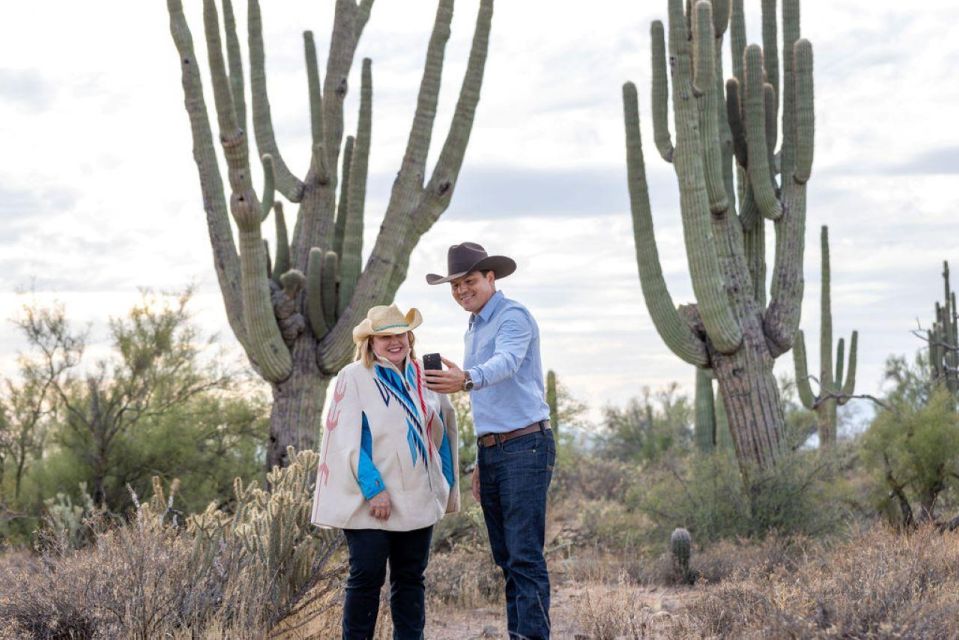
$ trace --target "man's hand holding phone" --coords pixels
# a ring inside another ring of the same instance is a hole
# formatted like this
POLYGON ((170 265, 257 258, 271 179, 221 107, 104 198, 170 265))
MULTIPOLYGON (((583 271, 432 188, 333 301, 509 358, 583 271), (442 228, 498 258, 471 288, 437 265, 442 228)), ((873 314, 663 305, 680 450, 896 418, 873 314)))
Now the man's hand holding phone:
POLYGON ((466 374, 456 363, 441 356, 437 354, 425 354, 424 359, 424 372, 427 388, 435 392, 450 394, 464 390, 464 384, 466 380, 466 374), (447 366, 446 370, 442 370, 442 364, 447 366))

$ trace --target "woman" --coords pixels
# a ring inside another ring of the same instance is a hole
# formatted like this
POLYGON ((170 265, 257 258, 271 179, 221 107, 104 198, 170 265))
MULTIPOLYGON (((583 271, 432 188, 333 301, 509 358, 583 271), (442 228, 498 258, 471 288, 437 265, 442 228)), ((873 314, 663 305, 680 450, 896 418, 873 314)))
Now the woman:
POLYGON ((395 640, 422 639, 425 622, 424 580, 433 526, 444 514, 458 509, 456 425, 453 410, 446 396, 426 390, 420 362, 415 359, 413 330, 423 321, 416 308, 403 315, 396 305, 371 307, 365 320, 352 330, 357 347, 356 360, 339 373, 325 424, 312 513, 313 525, 343 528, 348 543, 350 568, 343 613, 343 639, 372 639, 380 600, 379 595, 389 561, 391 589, 390 603, 395 640))

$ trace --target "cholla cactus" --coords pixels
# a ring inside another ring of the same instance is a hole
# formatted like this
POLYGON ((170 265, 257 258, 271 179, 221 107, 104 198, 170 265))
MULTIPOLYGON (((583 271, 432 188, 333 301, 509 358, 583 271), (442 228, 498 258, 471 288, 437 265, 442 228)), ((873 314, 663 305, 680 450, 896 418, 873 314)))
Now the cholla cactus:
POLYGON ((691 537, 689 532, 684 528, 676 528, 672 533, 670 537, 670 549, 674 570, 681 580, 691 584, 693 575, 690 569, 691 547, 691 537))
POLYGON ((682 359, 698 367, 711 369, 719 387, 741 468, 747 476, 753 467, 770 468, 784 452, 784 415, 773 370, 774 359, 791 348, 799 322, 803 290, 803 261, 807 184, 811 170, 813 150, 812 45, 800 37, 799 0, 782 0, 783 75, 780 81, 776 0, 762 1, 763 46, 746 45, 743 0, 668 0, 669 68, 675 127, 675 147, 668 125, 669 93, 664 25, 659 20, 652 23, 652 108, 655 142, 661 156, 674 167, 680 186, 680 205, 688 265, 697 304, 675 307, 668 291, 658 257, 643 156, 636 86, 628 82, 623 88, 627 149, 627 167, 638 265, 643 294, 656 329, 668 347, 682 359), (768 220, 776 229, 776 252, 769 301, 766 296, 765 225, 768 220), (724 97, 722 41, 730 24, 733 76, 726 82, 724 97), (780 94, 782 98, 781 145, 777 151, 780 94))
POLYGON ((846 404, 854 392, 857 357, 858 331, 852 331, 848 360, 844 380, 844 340, 840 337, 836 350, 835 370, 832 363, 832 344, 831 279, 827 225, 821 228, 821 245, 822 263, 821 286, 820 359, 819 394, 813 394, 808 373, 804 334, 800 329, 796 338, 794 356, 797 388, 801 402, 808 409, 816 411, 818 418, 818 429, 820 446, 827 447, 836 442, 837 433, 837 407, 846 404))
MULTIPOLYGON (((241 583, 258 591, 254 596, 263 599, 269 604, 263 609, 270 619, 262 622, 275 623, 314 585, 327 561, 340 543, 341 537, 331 530, 317 531, 310 522, 313 475, 320 457, 313 451, 296 452, 291 449, 287 453, 291 464, 284 468, 275 468, 267 477, 273 491, 268 492, 253 482, 245 486, 239 478, 234 483, 235 504, 233 514, 226 513, 212 504, 202 513, 189 517, 188 530, 194 537, 194 557, 202 572, 221 572, 224 576, 235 570, 242 575, 241 583)), ((215 599, 226 598, 231 585, 223 585, 223 592, 215 599)), ((242 594, 249 599, 252 594, 242 594)))
POLYGON ((92 540, 96 532, 96 520, 103 517, 106 512, 105 507, 97 507, 87 490, 86 483, 81 482, 79 486, 81 495, 80 503, 75 504, 69 495, 58 492, 55 497, 44 500, 46 511, 44 519, 44 535, 60 549, 80 549, 92 540))
POLYGON ((440 87, 445 45, 450 35, 454 0, 439 0, 406 151, 374 247, 364 269, 362 263, 363 220, 372 124, 372 62, 367 58, 362 65, 357 135, 344 138, 344 102, 355 51, 373 6, 373 0, 336 0, 326 77, 321 80, 312 31, 304 34, 312 142, 306 175, 298 177, 281 154, 274 135, 267 89, 261 15, 258 0, 248 0, 248 22, 252 129, 265 176, 264 188, 258 195, 252 183, 243 67, 231 0, 221 0, 225 51, 216 0, 204 0, 204 26, 220 141, 226 161, 230 192, 229 213, 191 35, 180 0, 167 0, 172 35, 177 49, 214 260, 229 323, 257 372, 272 385, 274 394, 267 467, 286 464, 283 457, 289 444, 301 450, 315 448, 328 381, 350 360, 353 352, 352 329, 373 305, 389 303, 406 276, 411 251, 448 206, 463 161, 479 97, 489 39, 493 0, 481 0, 469 59, 450 129, 431 174, 426 167, 440 87), (277 244, 272 265, 260 227, 272 210, 275 219, 277 244), (279 202, 274 203, 274 189, 300 209, 290 234, 279 202), (230 213, 239 234, 239 253, 233 237, 230 213))

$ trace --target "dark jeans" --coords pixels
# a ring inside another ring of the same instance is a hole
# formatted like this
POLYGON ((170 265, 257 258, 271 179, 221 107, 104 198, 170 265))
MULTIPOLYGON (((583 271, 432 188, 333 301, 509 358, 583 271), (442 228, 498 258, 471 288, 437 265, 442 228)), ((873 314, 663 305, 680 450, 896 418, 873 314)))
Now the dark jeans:
POLYGON ((390 568, 390 606, 394 630, 393 640, 422 640, 425 623, 424 572, 428 563, 432 526, 418 530, 397 532, 372 529, 344 530, 349 550, 349 576, 347 582, 342 624, 343 640, 368 640, 373 638, 378 611, 380 591, 385 579, 387 561, 390 568))
POLYGON ((481 502, 494 560, 504 573, 508 628, 510 639, 545 640, 549 638, 549 614, 550 592, 549 579, 544 553, 546 499, 555 460, 555 445, 551 430, 531 434, 478 450, 481 502))

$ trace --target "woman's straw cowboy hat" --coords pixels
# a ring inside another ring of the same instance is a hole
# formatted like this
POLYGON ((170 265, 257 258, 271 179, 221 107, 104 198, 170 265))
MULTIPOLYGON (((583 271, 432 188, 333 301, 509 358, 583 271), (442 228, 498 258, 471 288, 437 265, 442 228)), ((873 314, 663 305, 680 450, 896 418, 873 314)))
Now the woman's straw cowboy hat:
POLYGON ((412 308, 404 315, 395 304, 387 306, 375 306, 370 308, 366 318, 353 328, 353 339, 356 344, 361 344, 366 338, 376 335, 396 335, 405 333, 414 329, 422 323, 422 316, 418 309, 412 308))
POLYGON ((515 260, 505 256, 489 256, 486 251, 481 245, 469 241, 458 245, 451 246, 448 251, 448 275, 428 274, 426 278, 428 284, 435 285, 442 284, 463 276, 471 272, 489 270, 493 271, 496 279, 504 278, 514 272, 516 268, 515 260))

